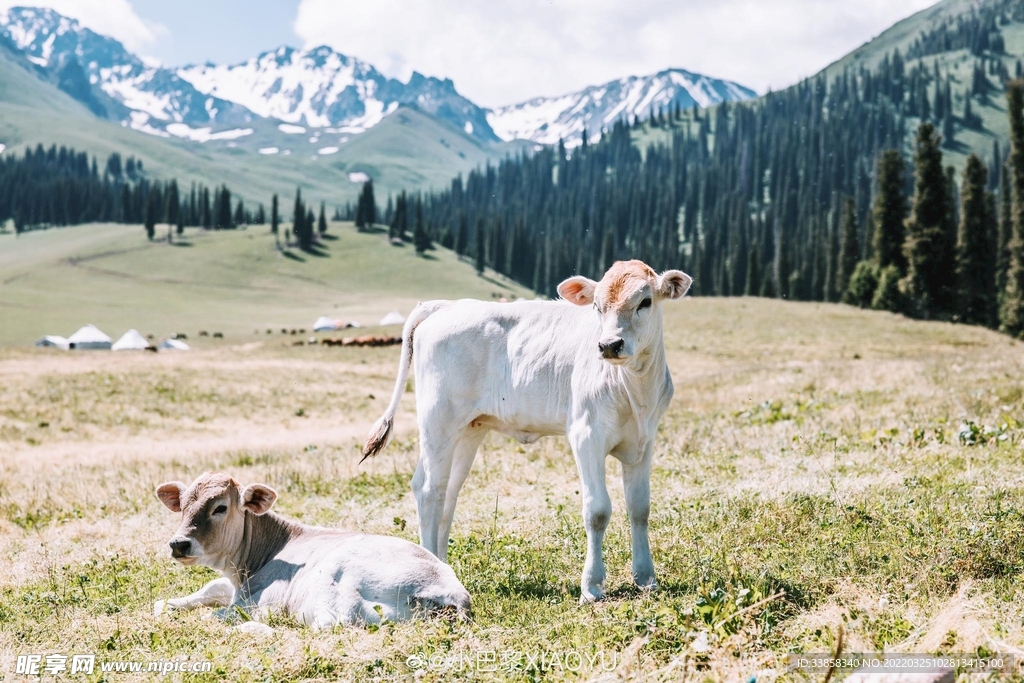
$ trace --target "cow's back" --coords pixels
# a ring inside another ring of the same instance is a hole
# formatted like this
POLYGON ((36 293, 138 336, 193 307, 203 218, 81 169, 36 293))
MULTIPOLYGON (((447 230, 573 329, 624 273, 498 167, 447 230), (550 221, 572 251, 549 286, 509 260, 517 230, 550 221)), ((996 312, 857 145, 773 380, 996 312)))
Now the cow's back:
POLYGON ((585 359, 581 352, 587 339, 596 338, 598 327, 596 317, 588 310, 560 301, 532 301, 500 304, 467 299, 448 302, 417 327, 414 339, 414 357, 418 411, 422 415, 437 410, 450 411, 452 420, 460 421, 483 417, 494 428, 507 433, 563 434, 571 399, 573 373, 585 359))
POLYGON ((439 606, 450 605, 464 611, 469 611, 469 595, 450 568, 420 546, 398 538, 311 527, 306 527, 303 534, 293 540, 252 579, 252 588, 261 590, 260 603, 262 607, 284 610, 295 615, 302 623, 313 624, 325 614, 334 622, 347 622, 346 615, 365 614, 376 605, 382 606, 388 619, 399 620, 410 618, 418 604, 439 606))

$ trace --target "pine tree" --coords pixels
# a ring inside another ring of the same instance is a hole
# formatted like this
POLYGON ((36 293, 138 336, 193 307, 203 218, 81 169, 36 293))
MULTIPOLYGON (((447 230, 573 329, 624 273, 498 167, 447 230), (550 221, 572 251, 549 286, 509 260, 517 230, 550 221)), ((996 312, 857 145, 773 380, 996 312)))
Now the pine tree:
POLYGON ((391 223, 389 226, 389 240, 405 240, 405 234, 407 227, 407 197, 404 191, 397 198, 394 212, 391 223))
POLYGON ((955 284, 957 317, 962 322, 990 326, 995 322, 996 304, 994 270, 995 247, 994 240, 994 216, 990 215, 991 204, 987 189, 987 169, 979 157, 972 153, 968 158, 963 175, 961 195, 962 206, 956 254, 955 284))
POLYGON ((422 255, 433 246, 424 224, 423 207, 422 200, 417 197, 416 204, 416 214, 414 232, 414 243, 417 254, 422 255))
POLYGON ((1024 82, 1017 80, 1006 84, 1007 107, 1010 124, 1010 151, 1008 159, 1011 194, 1011 223, 1012 231, 1007 247, 1008 262, 1005 288, 1000 310, 1000 329, 1010 335, 1019 338, 1024 337, 1024 82))
POLYGON ((476 271, 478 275, 483 275, 485 268, 486 257, 485 228, 483 217, 478 217, 477 222, 475 240, 476 271))
POLYGON ((204 187, 202 190, 201 211, 202 217, 202 227, 207 230, 213 227, 213 222, 210 198, 209 189, 204 187))
POLYGON ((271 217, 271 233, 277 237, 279 230, 279 222, 280 218, 279 213, 279 204, 278 195, 275 193, 272 198, 271 217))
POLYGON ((899 285, 902 274, 895 265, 888 265, 880 270, 877 286, 871 304, 871 309, 898 312, 902 309, 899 285))
POLYGON ((182 236, 184 232, 185 224, 185 212, 179 209, 178 214, 176 229, 177 235, 182 236))
MULTIPOLYGON (((169 184, 167 193, 165 213, 166 220, 168 224, 168 242, 173 242, 173 229, 179 225, 179 214, 180 208, 177 182, 173 179, 169 184)), ((178 234, 183 233, 183 227, 178 234)))
POLYGON ((843 295, 843 303, 854 305, 864 308, 870 307, 873 302, 879 282, 878 270, 875 264, 868 260, 864 260, 857 263, 850 278, 848 287, 843 295))
POLYGON ((368 180, 364 184, 358 200, 356 216, 356 228, 361 231, 369 228, 376 223, 376 207, 373 189, 372 180, 368 180))
POLYGON ((145 221, 144 225, 147 237, 151 242, 155 237, 155 226, 157 218, 156 195, 154 192, 150 192, 147 199, 145 214, 145 221))
POLYGON ((1012 232, 1011 192, 1008 165, 1004 162, 1000 167, 999 198, 1000 203, 999 210, 999 218, 996 245, 996 255, 995 274, 997 297, 1000 301, 1006 286, 1006 277, 1009 261, 1007 248, 1012 232))
POLYGON ((844 302, 849 303, 846 295, 851 278, 859 260, 860 252, 858 241, 858 227, 856 213, 856 208, 853 198, 848 196, 845 200, 843 213, 838 263, 835 288, 843 297, 844 302))
POLYGON ((301 240, 301 234, 304 232, 303 227, 305 216, 305 208, 301 196, 301 189, 297 188, 293 212, 293 221, 292 232, 297 240, 301 240))
POLYGON ((951 212, 948 182, 942 167, 942 154, 939 148, 939 140, 931 123, 923 123, 919 126, 915 147, 915 192, 911 214, 907 221, 904 254, 907 260, 907 274, 902 288, 906 295, 908 311, 911 315, 927 319, 944 317, 952 313, 951 278, 954 268, 955 230, 950 221, 951 212))
POLYGON ((468 222, 466 214, 464 210, 460 210, 459 215, 455 239, 455 250, 460 260, 465 254, 468 247, 468 222))
POLYGON ((307 212, 305 220, 303 223, 303 231, 300 235, 300 245, 304 250, 308 250, 312 248, 314 236, 314 231, 316 223, 316 216, 310 207, 307 212))
POLYGON ((877 167, 877 190, 873 211, 874 238, 873 243, 875 260, 881 269, 894 264, 902 275, 906 268, 906 261, 902 249, 904 238, 904 222, 906 218, 906 199, 903 192, 905 166, 902 156, 898 150, 891 149, 885 151, 879 159, 877 167))
POLYGON ((321 236, 325 235, 328 229, 328 225, 326 215, 325 202, 321 201, 320 212, 318 222, 318 231, 321 236))

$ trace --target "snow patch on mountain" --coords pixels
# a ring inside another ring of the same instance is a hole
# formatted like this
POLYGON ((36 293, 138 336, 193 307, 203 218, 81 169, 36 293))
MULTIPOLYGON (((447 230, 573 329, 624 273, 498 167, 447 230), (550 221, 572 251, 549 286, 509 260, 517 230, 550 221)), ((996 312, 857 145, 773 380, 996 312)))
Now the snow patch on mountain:
POLYGON ((305 127, 286 123, 278 124, 278 129, 282 132, 286 134, 303 134, 307 131, 305 127))
POLYGON ((130 111, 129 120, 121 123, 137 131, 160 137, 169 138, 170 134, 164 130, 155 127, 149 124, 150 119, 150 115, 144 112, 138 111, 130 111))
POLYGON ((191 128, 187 124, 179 123, 174 123, 166 125, 165 130, 173 136, 197 142, 204 143, 213 140, 232 140, 253 134, 254 130, 251 128, 239 129, 232 129, 215 132, 209 127, 197 128, 191 128))

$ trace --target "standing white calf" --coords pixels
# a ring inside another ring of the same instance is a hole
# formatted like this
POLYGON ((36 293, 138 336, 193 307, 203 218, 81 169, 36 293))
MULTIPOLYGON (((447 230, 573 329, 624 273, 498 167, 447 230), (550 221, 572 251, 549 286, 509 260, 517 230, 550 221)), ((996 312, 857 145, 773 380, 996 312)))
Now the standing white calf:
POLYGON ((379 623, 382 618, 398 621, 449 606, 463 616, 470 614, 470 597, 450 567, 423 549, 402 539, 307 526, 281 517, 270 511, 278 495, 266 485, 253 484, 243 488, 226 473, 205 473, 190 486, 177 482, 162 483, 155 493, 168 509, 182 513, 182 523, 169 544, 174 558, 186 566, 201 564, 219 571, 224 578, 213 580, 191 596, 158 602, 154 610, 158 614, 166 609, 190 609, 201 605, 233 608, 221 614, 228 618, 235 607, 243 609, 259 622, 270 611, 281 611, 314 628, 328 628, 336 624, 379 623))
POLYGON ((421 545, 444 560, 457 497, 485 435, 492 429, 529 444, 544 435, 568 435, 582 483, 584 523, 589 544, 581 582, 582 602, 603 599, 605 575, 601 544, 612 511, 605 480, 605 461, 609 453, 622 463, 624 491, 631 528, 633 577, 639 586, 652 589, 656 584, 648 537, 651 461, 657 428, 674 392, 665 356, 661 302, 682 297, 691 285, 691 277, 674 269, 659 275, 641 261, 615 262, 599 283, 583 277, 571 277, 557 287, 563 301, 501 304, 470 300, 425 302, 416 306, 405 325, 397 380, 390 404, 373 429, 363 449, 364 457, 377 455, 389 441, 397 408, 414 361, 421 454, 412 484, 418 507, 421 545))

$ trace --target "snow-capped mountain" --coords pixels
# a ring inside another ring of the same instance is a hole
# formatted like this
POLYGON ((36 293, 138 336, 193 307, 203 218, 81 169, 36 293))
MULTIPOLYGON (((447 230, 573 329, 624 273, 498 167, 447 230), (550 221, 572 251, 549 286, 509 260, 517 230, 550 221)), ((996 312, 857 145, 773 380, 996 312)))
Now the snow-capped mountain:
MULTIPOLYGON (((739 85, 674 68, 651 76, 625 78, 558 97, 536 99, 492 110, 483 109, 457 92, 453 82, 414 73, 407 83, 384 76, 371 65, 323 46, 303 51, 284 46, 235 65, 194 65, 170 69, 130 53, 120 42, 94 32, 52 10, 18 7, 0 13, 0 45, 12 46, 36 66, 40 74, 89 107, 96 114, 153 135, 182 138, 199 142, 244 138, 253 134, 257 122, 267 120, 287 135, 305 133, 307 128, 344 134, 362 133, 402 106, 411 106, 460 129, 483 144, 523 139, 550 145, 563 138, 571 147, 586 129, 593 138, 620 118, 647 117, 653 110, 676 103, 685 108, 751 98, 756 93, 739 85)), ((319 144, 315 130, 308 143, 319 144)))
POLYGON ((346 133, 358 133, 370 128, 401 105, 412 105, 462 129, 468 134, 488 142, 498 141, 486 120, 486 112, 459 94, 451 80, 441 80, 414 73, 407 84, 385 77, 371 65, 323 46, 304 51, 283 46, 240 64, 189 66, 177 70, 176 74, 202 92, 240 104, 261 116, 314 128, 335 127, 346 133))
POLYGON ((680 69, 669 69, 650 76, 632 76, 557 97, 540 97, 522 103, 494 109, 488 113, 487 119, 497 135, 504 140, 529 139, 542 144, 554 144, 560 139, 570 142, 578 142, 585 127, 590 137, 597 137, 602 129, 610 128, 617 120, 633 117, 647 118, 653 111, 678 103, 683 109, 712 106, 724 102, 756 98, 755 92, 736 83, 712 78, 680 69))
MULTIPOLYGON (((144 61, 125 49, 121 43, 82 27, 76 20, 65 17, 51 10, 19 7, 0 13, 0 35, 11 41, 35 65, 54 72, 83 71, 90 85, 106 97, 95 98, 93 109, 102 108, 107 116, 147 132, 168 137, 167 124, 178 124, 177 130, 189 129, 193 126, 244 125, 254 118, 244 107, 200 92, 172 72, 144 61)), ((82 100, 84 93, 70 93, 82 100)))
POLYGON ((486 119, 486 111, 460 95, 450 80, 425 77, 415 72, 407 84, 384 76, 370 65, 323 46, 302 52, 286 46, 233 66, 204 65, 170 69, 149 62, 127 51, 119 41, 97 34, 53 10, 18 7, 0 13, 0 36, 9 39, 31 61, 42 68, 58 70, 77 63, 88 77, 89 83, 108 97, 106 115, 153 135, 181 137, 198 141, 242 137, 253 131, 245 126, 260 118, 278 119, 292 125, 315 128, 336 127, 341 132, 357 133, 368 129, 401 105, 411 105, 455 126, 483 142, 498 142, 486 119), (213 133, 212 128, 235 127, 213 133))

